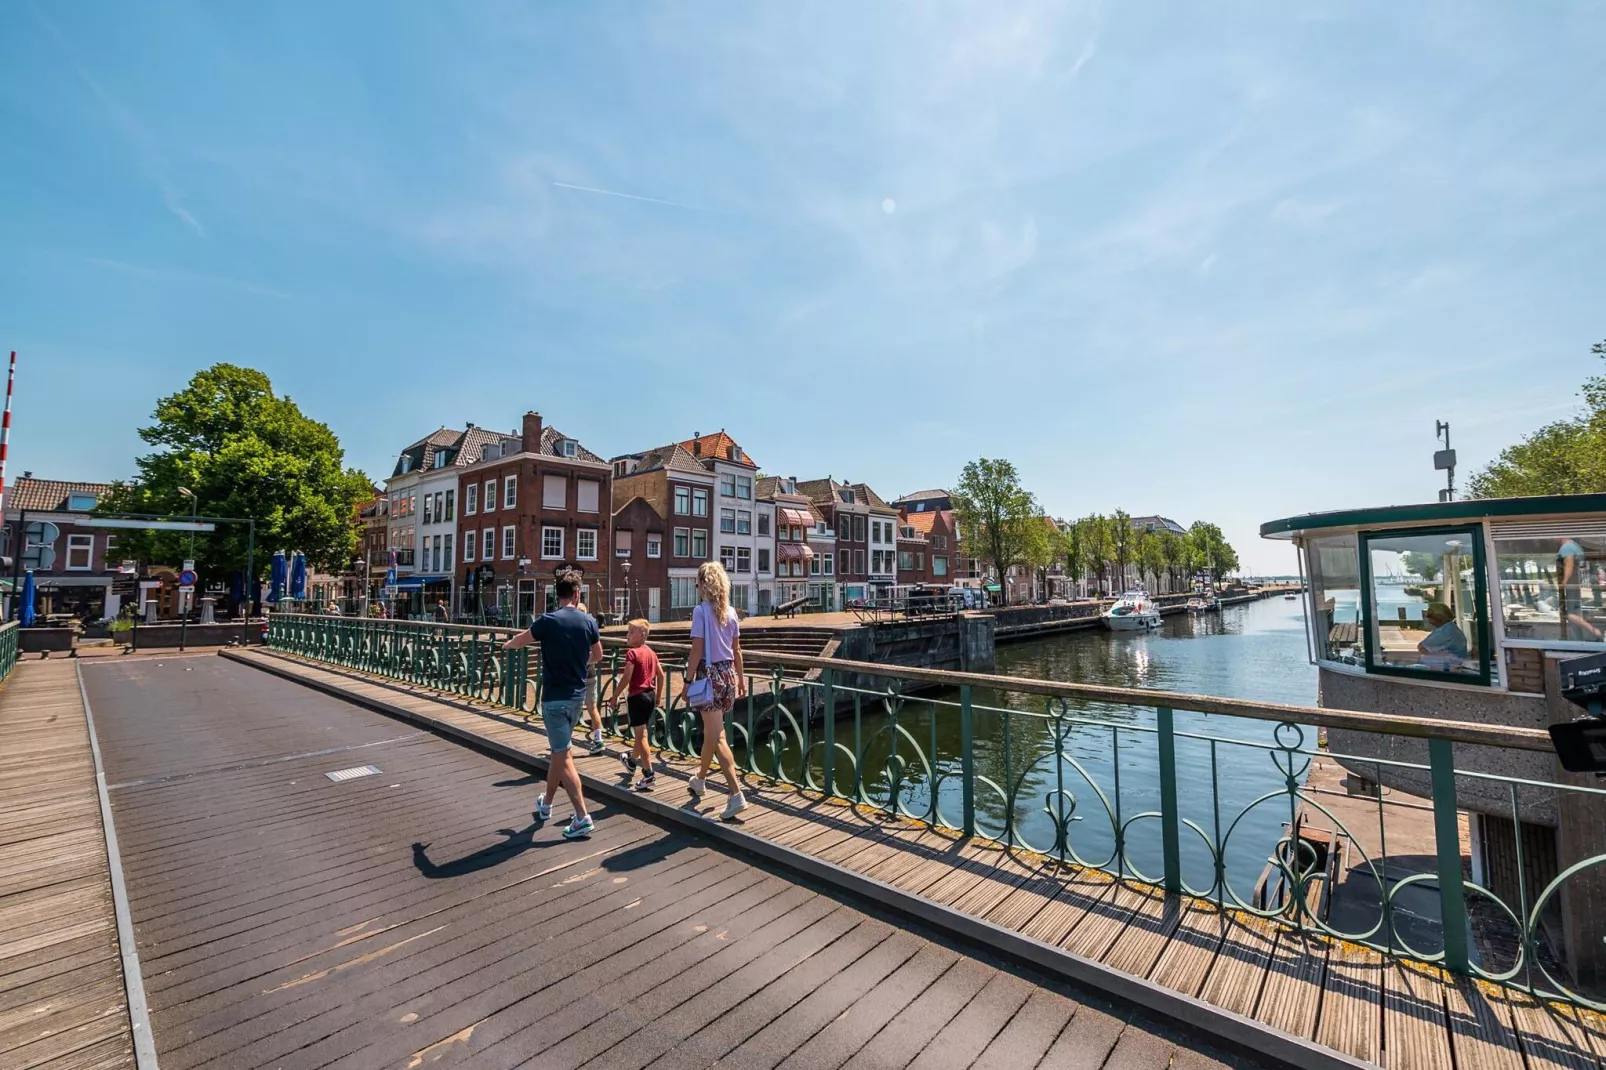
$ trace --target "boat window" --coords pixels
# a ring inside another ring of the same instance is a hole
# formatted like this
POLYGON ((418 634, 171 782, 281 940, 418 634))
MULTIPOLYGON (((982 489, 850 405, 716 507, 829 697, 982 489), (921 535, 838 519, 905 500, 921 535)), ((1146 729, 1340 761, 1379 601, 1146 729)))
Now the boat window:
POLYGON ((1554 522, 1495 529, 1494 548, 1504 630, 1506 639, 1600 644, 1606 641, 1606 533, 1600 530, 1599 522, 1573 528, 1554 522))
POLYGON ((1429 674, 1470 682, 1487 682, 1489 665, 1487 648, 1488 618, 1482 563, 1482 542, 1479 530, 1471 527, 1362 537, 1365 558, 1369 656, 1368 668, 1373 671, 1429 674))
POLYGON ((1357 535, 1352 533, 1311 539, 1307 549, 1313 605, 1313 641, 1318 659, 1360 666, 1364 665, 1364 645, 1366 636, 1362 618, 1362 603, 1357 535))

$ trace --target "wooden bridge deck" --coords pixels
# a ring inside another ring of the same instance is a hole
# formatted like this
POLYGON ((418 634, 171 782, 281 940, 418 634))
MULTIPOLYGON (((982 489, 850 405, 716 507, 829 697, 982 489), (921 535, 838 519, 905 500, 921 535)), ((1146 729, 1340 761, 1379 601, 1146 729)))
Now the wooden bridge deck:
POLYGON ((94 765, 74 663, 66 660, 22 662, 0 690, 0 1065, 10 1070, 44 1067, 95 1070, 134 1066, 134 1053, 94 765))
MULTIPOLYGON (((1517 992, 1451 975, 1432 967, 1395 961, 1359 946, 1298 934, 1238 912, 1221 912, 1207 901, 1167 898, 1140 884, 1120 882, 1100 872, 1056 870, 1025 854, 777 786, 750 794, 756 805, 742 816, 741 833, 860 874, 969 917, 978 918, 1085 961, 1094 962, 1219 1007, 1352 1058, 1396 1070, 1596 1068, 1606 1056, 1606 1024, 1598 1015, 1540 1003, 1517 992)), ((539 725, 506 710, 264 651, 228 655, 358 699, 438 722, 500 750, 538 760, 547 750, 539 725)), ((617 781, 617 757, 578 758, 582 773, 600 782, 617 781)), ((672 763, 656 798, 684 799, 685 763, 672 763)), ((713 790, 701 809, 716 813, 724 798, 713 790)))
POLYGON ((758 864, 696 831, 654 823, 627 808, 593 803, 599 826, 590 840, 572 843, 527 816, 537 786, 523 770, 377 713, 214 656, 100 663, 84 671, 100 737, 160 1060, 164 1070, 198 1067, 367 1068, 705 1068, 1076 1067, 1088 1070, 1208 1070, 1253 1064, 1069 990, 1063 982, 999 964, 916 927, 887 922, 848 899, 758 864), (380 774, 333 782, 326 773, 372 764, 380 774))

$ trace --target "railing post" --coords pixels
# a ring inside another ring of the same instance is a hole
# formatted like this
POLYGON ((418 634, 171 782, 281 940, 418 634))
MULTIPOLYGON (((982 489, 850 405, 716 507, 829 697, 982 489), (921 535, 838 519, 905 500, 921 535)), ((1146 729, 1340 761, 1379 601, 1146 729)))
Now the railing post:
POLYGON ((974 837, 976 830, 975 815, 974 734, 971 685, 965 684, 960 687, 960 714, 962 786, 962 831, 966 837, 974 837))
POLYGON ((834 776, 835 772, 835 719, 834 672, 828 668, 821 671, 823 706, 823 731, 822 790, 827 797, 835 794, 834 776))
POLYGON ((1163 887, 1168 894, 1180 895, 1182 891, 1179 832, 1179 815, 1173 717, 1173 709, 1166 707, 1156 707, 1162 843, 1163 853, 1163 887))
POLYGON ((1464 974, 1470 971, 1466 924, 1467 918, 1461 861, 1453 752, 1453 745, 1449 740, 1429 739, 1429 752, 1441 917, 1444 945, 1444 966, 1451 971, 1464 974))

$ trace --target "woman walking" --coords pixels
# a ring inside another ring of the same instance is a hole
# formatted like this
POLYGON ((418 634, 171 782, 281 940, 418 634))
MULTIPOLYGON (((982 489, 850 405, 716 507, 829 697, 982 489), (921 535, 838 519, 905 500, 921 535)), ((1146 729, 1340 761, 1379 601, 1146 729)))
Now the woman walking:
POLYGON ((698 568, 697 585, 701 600, 694 610, 691 628, 691 648, 687 663, 686 692, 702 718, 703 740, 699 773, 688 783, 692 796, 700 801, 706 789, 706 778, 716 757, 728 782, 730 795, 721 817, 727 821, 749 806, 738 782, 734 757, 725 736, 725 717, 732 709, 736 700, 746 695, 737 614, 730 604, 730 583, 724 568, 717 562, 706 562, 698 568), (693 688, 693 681, 708 680, 707 688, 693 688))

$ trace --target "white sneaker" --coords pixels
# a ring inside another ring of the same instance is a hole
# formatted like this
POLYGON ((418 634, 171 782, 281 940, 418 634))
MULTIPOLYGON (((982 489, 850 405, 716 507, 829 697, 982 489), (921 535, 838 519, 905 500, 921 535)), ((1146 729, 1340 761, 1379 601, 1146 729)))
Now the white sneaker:
POLYGON ((541 821, 551 820, 552 812, 552 806, 543 799, 537 801, 534 816, 536 820, 541 821))
POLYGON ((720 819, 728 821, 740 812, 748 808, 749 804, 743 793, 739 792, 729 797, 720 819))
POLYGON ((700 801, 704 795, 705 789, 705 782, 703 778, 693 777, 688 784, 688 790, 695 800, 700 801))

